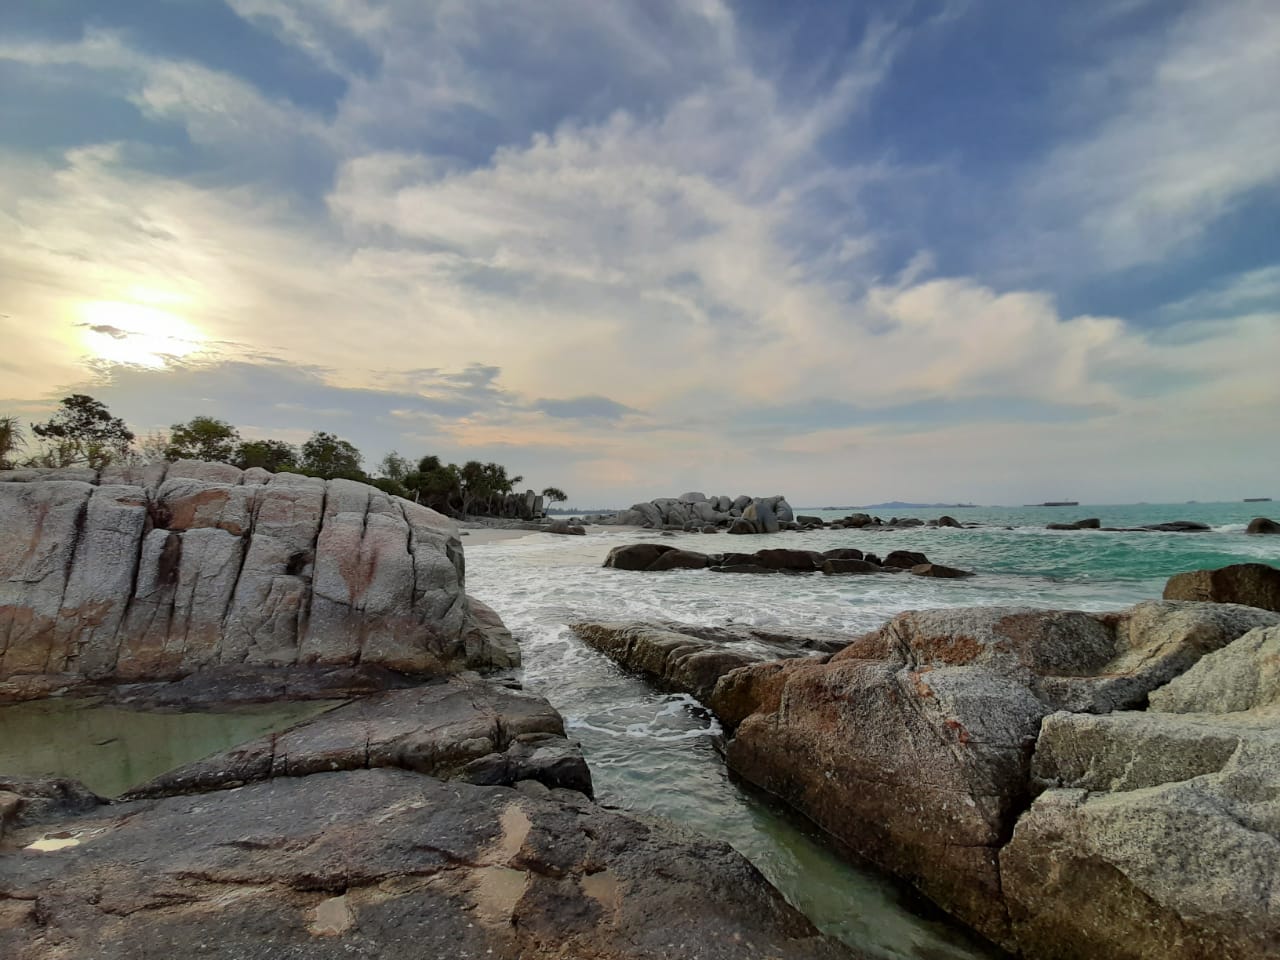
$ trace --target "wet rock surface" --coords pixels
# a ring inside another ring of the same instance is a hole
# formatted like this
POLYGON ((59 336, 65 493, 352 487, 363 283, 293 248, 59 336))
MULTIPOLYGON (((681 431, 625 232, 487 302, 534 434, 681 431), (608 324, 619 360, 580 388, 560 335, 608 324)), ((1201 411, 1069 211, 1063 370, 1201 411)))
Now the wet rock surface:
POLYGON ((473 783, 512 785, 525 779, 592 794, 591 778, 579 749, 564 738, 563 719, 543 698, 464 676, 408 689, 396 690, 366 697, 278 733, 269 734, 172 771, 128 792, 126 799, 221 789, 279 777, 299 777, 325 771, 397 767, 446 779, 458 779, 473 783))
POLYGON ((842 648, 849 639, 835 636, 804 636, 754 628, 713 627, 701 628, 672 623, 654 623, 630 621, 604 622, 574 622, 571 627, 577 636, 627 669, 639 673, 661 689, 688 694, 708 705, 720 678, 740 667, 772 661, 780 657, 800 657, 823 656, 823 652, 842 648))
POLYGON ((18 829, 0 845, 0 954, 20 960, 91 956, 108 959, 190 956, 249 958, 378 956, 666 958, 671 956, 836 958, 852 954, 820 936, 732 848, 687 834, 671 824, 651 824, 603 810, 574 791, 552 790, 538 797, 507 788, 443 781, 402 770, 377 769, 275 779, 231 791, 124 803, 18 829))

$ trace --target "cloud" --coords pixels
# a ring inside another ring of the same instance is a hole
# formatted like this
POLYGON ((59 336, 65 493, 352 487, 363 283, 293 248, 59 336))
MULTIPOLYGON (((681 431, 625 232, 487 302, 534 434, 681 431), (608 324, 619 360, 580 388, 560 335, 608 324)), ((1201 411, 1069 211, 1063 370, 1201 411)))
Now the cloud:
POLYGON ((626 415, 638 412, 632 408, 603 396, 583 396, 561 400, 543 399, 535 401, 534 408, 552 417, 563 419, 595 419, 616 421, 626 415))
MULTIPOLYGON (((869 15, 849 43, 780 65, 740 12, 717 2, 635 5, 566 0, 530 7, 500 3, 232 0, 239 15, 343 80, 336 104, 317 106, 212 66, 136 46, 126 33, 90 29, 79 41, 4 40, 0 57, 77 84, 89 76, 154 130, 182 131, 180 144, 134 134, 53 153, 0 146, 0 227, 12 241, 0 253, 6 285, 0 329, 24 372, 4 379, 13 403, 49 402, 71 385, 85 386, 140 428, 212 413, 260 435, 296 438, 315 428, 344 431, 374 459, 384 450, 509 460, 514 471, 620 502, 683 488, 778 488, 815 501, 967 498, 1045 479, 1044 470, 1138 476, 1098 456, 1141 455, 1146 471, 1212 478, 1213 463, 1185 464, 1177 429, 1212 431, 1218 449, 1266 428, 1259 410, 1280 402, 1268 359, 1278 354, 1273 268, 1251 272, 1168 306, 1155 330, 1118 316, 1065 310, 1055 289, 945 272, 928 246, 901 251, 878 202, 933 176, 926 165, 900 159, 872 135, 871 114, 912 45, 965 25, 961 6, 926 26, 869 15), (117 340, 131 309, 199 331, 187 357, 160 356, 157 370, 128 369, 93 351, 86 329, 117 340), (923 477, 929 456, 937 467, 932 489, 897 490, 900 476, 923 477), (121 313, 85 327, 85 306, 105 303, 121 313), (996 464, 1011 486, 981 479, 996 464)), ((1061 221, 1065 243, 1117 264, 1162 257, 1274 174, 1269 144, 1233 160, 1258 135, 1204 114, 1221 101, 1243 110, 1271 54, 1243 31, 1258 8, 1235 3, 1170 26, 1170 44, 1137 50, 1108 104, 1048 153, 1029 186, 1007 189, 1029 212, 1007 230, 1030 258, 1062 250, 1046 228, 1061 221), (1190 137, 1203 119, 1221 138, 1190 137)))
POLYGON ((1197 6, 1141 46, 1129 45, 1113 60, 1070 87, 1072 96, 1081 98, 1099 120, 1051 151, 1030 185, 1031 201, 1058 211, 1059 226, 1072 230, 1077 222, 1083 253, 1109 270, 1159 260, 1199 237, 1207 227, 1261 188, 1275 189, 1280 179, 1280 103, 1273 93, 1280 84, 1280 21, 1268 0, 1226 0, 1197 6))

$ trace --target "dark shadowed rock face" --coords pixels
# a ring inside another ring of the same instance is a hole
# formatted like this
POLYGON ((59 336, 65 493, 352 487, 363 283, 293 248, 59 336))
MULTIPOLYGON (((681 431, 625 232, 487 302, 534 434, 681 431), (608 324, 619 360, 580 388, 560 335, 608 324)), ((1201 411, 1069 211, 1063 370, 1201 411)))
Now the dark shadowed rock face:
POLYGON ((1246 533, 1250 535, 1280 535, 1280 523, 1265 517, 1257 517, 1250 521, 1246 528, 1246 533))
POLYGON ((238 470, 227 465, 185 461, 143 468, 112 468, 98 477, 81 472, 0 476, 0 492, 0 683, 10 682, 1 699, 41 688, 32 678, 141 680, 177 678, 214 665, 373 664, 414 674, 435 675, 471 668, 504 667, 518 663, 518 651, 507 633, 475 620, 465 594, 462 550, 453 523, 438 513, 352 481, 238 470))
POLYGON ((352 957, 625 958, 850 957, 850 952, 822 938, 731 848, 683 832, 673 824, 653 825, 603 810, 574 791, 488 787, 439 780, 402 770, 377 769, 277 779, 231 791, 124 803, 17 829, 3 839, 0 899, 0 956, 20 960, 96 957, 106 960, 199 956, 243 960, 352 957), (44 852, 28 846, 58 835, 44 852))
POLYGON ((1166 584, 1163 595, 1167 600, 1188 600, 1240 604, 1280 612, 1280 569, 1261 563, 1233 564, 1214 570, 1200 570, 1174 575, 1166 584))

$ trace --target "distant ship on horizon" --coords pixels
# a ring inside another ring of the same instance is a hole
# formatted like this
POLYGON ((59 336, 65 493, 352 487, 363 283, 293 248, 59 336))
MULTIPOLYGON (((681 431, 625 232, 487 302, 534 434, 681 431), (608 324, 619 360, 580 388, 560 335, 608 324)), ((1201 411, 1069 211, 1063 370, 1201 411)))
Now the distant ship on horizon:
POLYGON ((1249 503, 1256 502, 1271 502, 1272 498, 1270 497, 1254 497, 1250 498, 1244 498, 1243 502, 1249 503))
POLYGON ((1052 507, 1069 506, 1078 506, 1080 502, 1076 501, 1061 500, 1063 501, 1048 501, 1036 504, 1027 504, 1027 506, 1052 507))

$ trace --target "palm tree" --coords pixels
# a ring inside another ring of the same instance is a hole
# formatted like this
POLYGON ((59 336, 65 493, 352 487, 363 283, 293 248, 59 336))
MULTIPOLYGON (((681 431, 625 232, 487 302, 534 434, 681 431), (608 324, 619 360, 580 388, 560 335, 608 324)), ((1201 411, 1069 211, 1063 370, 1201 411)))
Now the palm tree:
POLYGON ((18 419, 12 416, 0 417, 0 469, 10 469, 17 463, 13 458, 17 451, 25 446, 25 434, 18 419))
POLYGON ((554 503, 567 501, 567 496, 561 489, 554 487, 548 487, 543 490, 541 494, 548 508, 554 503))

